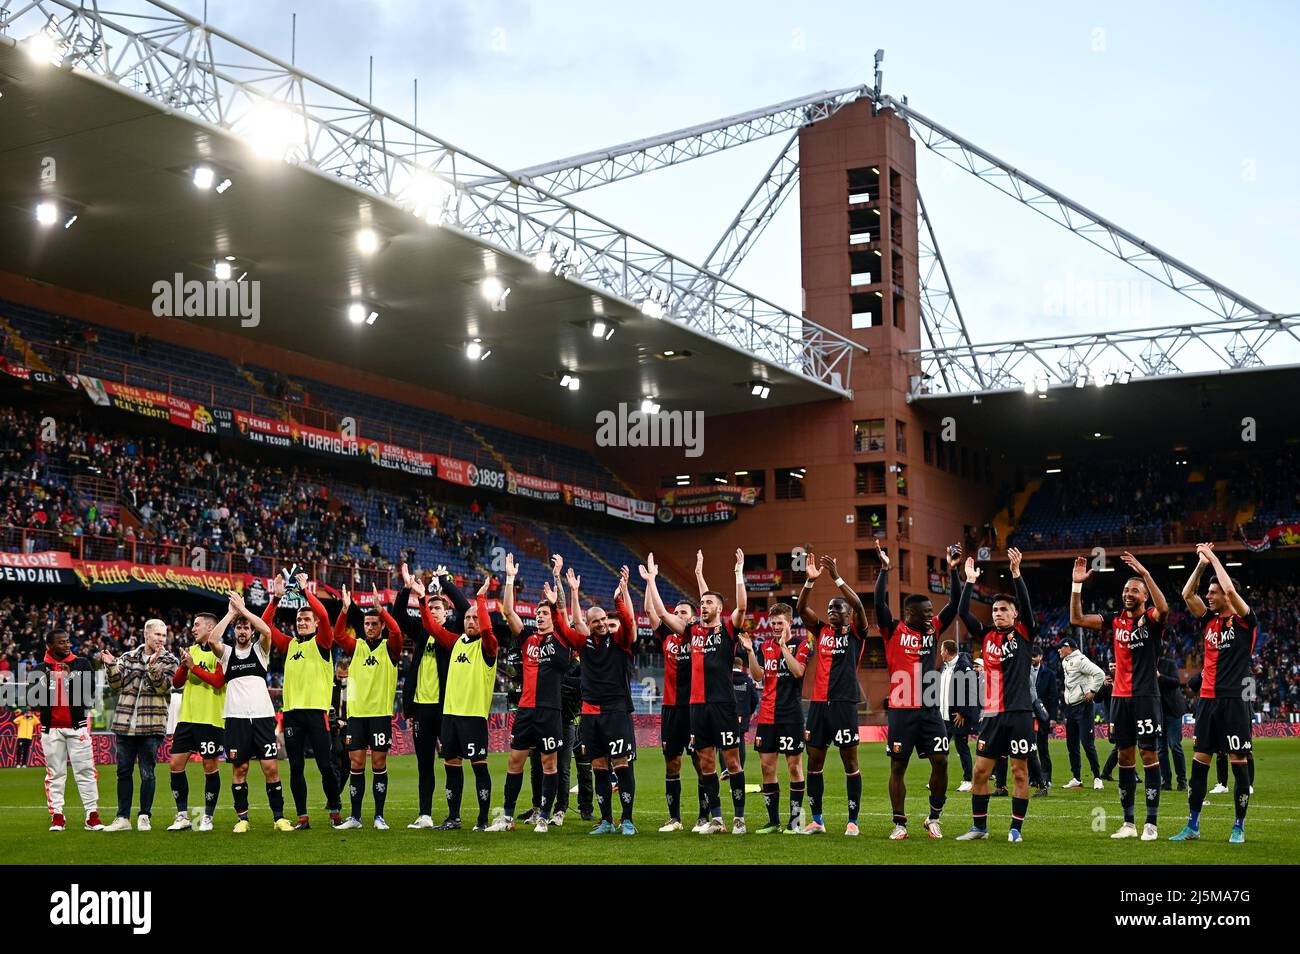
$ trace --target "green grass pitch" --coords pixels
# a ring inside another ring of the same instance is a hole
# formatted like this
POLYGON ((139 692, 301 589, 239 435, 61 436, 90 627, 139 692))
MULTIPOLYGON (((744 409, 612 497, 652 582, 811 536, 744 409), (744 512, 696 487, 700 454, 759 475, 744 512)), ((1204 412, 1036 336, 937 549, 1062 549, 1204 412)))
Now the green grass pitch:
MULTIPOLYGON (((1183 845, 1165 841, 1185 822, 1185 793, 1162 792, 1160 842, 1112 841, 1109 837, 1121 820, 1116 784, 1108 783, 1104 791, 1053 789, 1049 797, 1032 799, 1021 845, 1008 844, 1009 798, 990 801, 990 841, 958 844, 952 838, 970 826, 970 799, 951 784, 941 842, 924 837, 928 765, 914 761, 908 773, 911 838, 901 843, 887 841, 891 820, 883 745, 862 745, 860 756, 865 786, 860 838, 845 838, 844 778, 837 759, 827 764, 826 836, 699 836, 686 832, 660 835, 656 830, 665 820, 662 758, 656 750, 644 751, 637 764, 636 837, 591 836, 574 809, 564 827, 541 836, 521 825, 514 833, 408 831, 416 806, 416 770, 414 757, 393 757, 386 817, 393 829, 385 833, 371 828, 368 783, 364 830, 333 832, 322 810, 314 764, 307 764, 315 828, 302 834, 272 831, 258 767, 249 772, 253 831, 236 837, 227 768, 213 833, 165 832, 175 813, 162 765, 152 832, 99 833, 82 831, 80 805, 71 779, 68 786, 68 831, 49 834, 41 769, 0 770, 0 853, 8 864, 443 864, 935 864, 1271 864, 1300 862, 1300 741, 1279 739, 1256 740, 1257 780, 1247 824, 1247 844, 1227 845, 1232 815, 1231 795, 1211 796, 1202 816, 1202 841, 1183 845)), ((116 793, 113 767, 100 766, 101 814, 111 820, 116 793)), ((1062 741, 1052 745, 1057 786, 1067 779, 1068 761, 1062 741)), ((505 768, 504 754, 493 754, 494 808, 499 806, 505 768)), ((764 821, 761 796, 751 793, 746 808, 751 831, 764 821)), ((683 772, 685 816, 695 815, 695 789, 689 767, 683 772)), ((191 804, 202 798, 201 769, 190 763, 191 804)), ((443 783, 440 766, 434 821, 441 821, 443 783)), ((750 753, 747 780, 758 783, 758 758, 750 753)), ((475 810, 470 784, 463 814, 471 824, 475 810)), ((783 812, 789 789, 781 771, 783 812)), ((730 800, 724 785, 723 797, 730 826, 730 800)))

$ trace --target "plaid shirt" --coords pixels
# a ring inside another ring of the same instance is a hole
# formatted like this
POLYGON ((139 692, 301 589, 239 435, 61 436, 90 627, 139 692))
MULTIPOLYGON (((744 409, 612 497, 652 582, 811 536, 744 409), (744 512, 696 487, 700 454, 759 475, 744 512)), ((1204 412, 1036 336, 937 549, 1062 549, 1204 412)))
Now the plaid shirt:
POLYGON ((164 734, 170 699, 172 677, 179 665, 178 659, 165 649, 151 665, 144 643, 118 657, 106 669, 110 686, 119 693, 116 707, 110 730, 119 735, 139 736, 164 734))

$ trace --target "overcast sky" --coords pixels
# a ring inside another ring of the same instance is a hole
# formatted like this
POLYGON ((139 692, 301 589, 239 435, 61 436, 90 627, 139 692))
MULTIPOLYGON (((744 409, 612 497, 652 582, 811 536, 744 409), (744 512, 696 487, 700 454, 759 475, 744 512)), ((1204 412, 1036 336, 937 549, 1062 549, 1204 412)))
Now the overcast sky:
MULTIPOLYGON (((268 52, 289 58, 291 14, 298 13, 296 62, 301 68, 365 97, 369 55, 375 55, 374 103, 408 119, 413 112, 412 78, 420 78, 419 126, 502 167, 516 168, 721 117, 808 93, 870 81, 874 49, 885 48, 884 88, 921 112, 1272 311, 1300 312, 1300 80, 1295 66, 1300 4, 1154 3, 1020 4, 825 2, 534 2, 210 0, 209 21, 268 52)), ((980 341, 1205 320, 1212 315, 920 148, 919 181, 973 338, 980 341), (1106 303, 1100 315, 1086 307, 1091 292, 1106 303)), ((576 202, 688 259, 702 260, 780 146, 778 137, 574 197, 576 202)), ((797 199, 791 198, 734 279, 794 312, 801 305, 797 199)), ((180 7, 201 16, 203 3, 186 0, 180 7)))

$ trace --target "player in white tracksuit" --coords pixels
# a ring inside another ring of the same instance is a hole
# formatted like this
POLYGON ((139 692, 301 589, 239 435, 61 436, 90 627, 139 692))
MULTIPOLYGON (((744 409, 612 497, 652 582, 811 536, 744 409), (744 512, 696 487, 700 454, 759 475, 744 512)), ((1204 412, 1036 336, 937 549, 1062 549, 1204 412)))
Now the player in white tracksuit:
POLYGON ((76 657, 71 651, 68 633, 56 629, 47 635, 45 656, 38 667, 43 679, 39 685, 41 696, 41 737, 46 766, 45 788, 51 820, 50 831, 63 831, 65 827, 64 800, 68 767, 71 767, 85 813, 85 829, 103 830, 98 813, 97 771, 87 716, 94 703, 96 675, 89 660, 76 657))

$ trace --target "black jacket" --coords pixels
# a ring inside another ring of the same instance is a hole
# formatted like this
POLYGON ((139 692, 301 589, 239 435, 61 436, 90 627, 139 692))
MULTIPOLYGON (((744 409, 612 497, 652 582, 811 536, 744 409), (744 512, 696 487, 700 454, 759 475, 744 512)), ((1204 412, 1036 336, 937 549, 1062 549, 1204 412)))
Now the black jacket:
POLYGON ((1181 688, 1181 679, 1177 665, 1171 658, 1161 658, 1158 663, 1158 681, 1161 695, 1162 709, 1165 718, 1180 718, 1188 711, 1184 695, 1181 688))
MULTIPOLYGON (((65 665, 69 674, 64 686, 68 694, 70 720, 74 729, 87 727, 88 715, 85 703, 94 699, 95 674, 91 659, 75 657, 65 665)), ((29 675, 29 696, 36 695, 45 704, 39 705, 40 723, 42 730, 52 726, 52 704, 55 699, 57 680, 54 675, 55 667, 49 662, 47 653, 29 675)))
POLYGON ((1035 689, 1039 699, 1051 720, 1057 720, 1059 716, 1060 701, 1059 684, 1055 673, 1044 663, 1039 667, 1035 689))
POLYGON ((732 670, 733 683, 740 725, 743 731, 748 731, 751 719, 761 700, 761 695, 753 679, 747 670, 732 670))
MULTIPOLYGON (((392 614, 406 637, 412 640, 414 648, 412 660, 402 688, 402 711, 407 718, 412 714, 419 670, 424 660, 425 649, 429 638, 418 615, 414 616, 407 612, 407 603, 410 593, 409 588, 404 587, 398 591, 394 602, 392 614)), ((455 610, 454 618, 449 617, 446 626, 449 631, 463 635, 464 619, 470 608, 470 604, 462 592, 457 588, 449 575, 443 575, 438 581, 444 594, 450 599, 455 610)), ((445 687, 451 652, 439 648, 435 649, 435 663, 438 667, 440 683, 445 687)))

